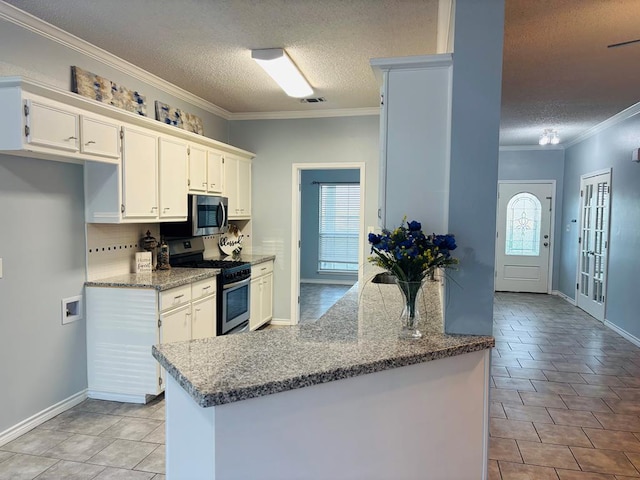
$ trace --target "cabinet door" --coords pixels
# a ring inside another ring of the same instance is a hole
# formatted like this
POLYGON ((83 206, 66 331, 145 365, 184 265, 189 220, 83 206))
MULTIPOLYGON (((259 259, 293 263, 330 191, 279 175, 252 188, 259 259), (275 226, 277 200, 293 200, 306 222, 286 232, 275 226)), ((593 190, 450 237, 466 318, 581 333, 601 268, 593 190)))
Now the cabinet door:
POLYGON ((187 182, 187 168, 188 156, 186 144, 176 140, 164 138, 160 138, 159 147, 159 186, 158 191, 160 202, 160 210, 159 215, 160 219, 186 219, 187 213, 187 195, 188 191, 187 182))
POLYGON ((160 333, 160 343, 168 343, 182 341, 187 341, 191 339, 191 304, 188 304, 161 314, 160 318, 161 322, 160 333))
POLYGON ((192 339, 196 339, 212 337, 216 335, 216 295, 210 295, 212 296, 205 297, 192 303, 192 322, 191 329, 192 339))
POLYGON ((115 160, 110 163, 118 163, 120 158, 120 148, 119 144, 120 136, 120 129, 119 125, 104 120, 80 115, 81 135, 81 140, 80 149, 82 153, 99 156, 115 160))
POLYGON ((229 218, 232 218, 240 216, 240 210, 238 194, 238 159, 228 155, 225 157, 224 180, 225 192, 224 196, 228 197, 228 210, 229 218))
POLYGON ((27 143, 37 145, 73 152, 77 152, 79 143, 79 120, 77 114, 67 111, 53 104, 46 104, 31 100, 27 100, 26 105, 29 113, 26 118, 26 125, 28 128, 27 143))
POLYGON ((273 274, 269 273, 262 278, 261 315, 261 324, 269 320, 273 317, 273 274))
POLYGON ((250 330, 252 331, 260 325, 261 315, 261 291, 262 277, 252 278, 250 285, 250 317, 249 322, 250 330))
POLYGON ((143 218, 154 219, 158 217, 157 189, 157 136, 149 131, 127 127, 123 127, 124 134, 123 143, 123 201, 124 209, 123 218, 143 218))
POLYGON ((199 193, 206 192, 208 188, 207 179, 207 151, 203 148, 191 146, 189 148, 189 179, 188 183, 190 192, 199 193))
POLYGON ((239 214, 243 217, 249 217, 251 214, 251 161, 239 160, 238 163, 238 207, 240 211, 239 214))
POLYGON ((208 167, 207 172, 208 178, 207 191, 211 193, 223 193, 223 155, 217 151, 208 150, 207 165, 208 167))

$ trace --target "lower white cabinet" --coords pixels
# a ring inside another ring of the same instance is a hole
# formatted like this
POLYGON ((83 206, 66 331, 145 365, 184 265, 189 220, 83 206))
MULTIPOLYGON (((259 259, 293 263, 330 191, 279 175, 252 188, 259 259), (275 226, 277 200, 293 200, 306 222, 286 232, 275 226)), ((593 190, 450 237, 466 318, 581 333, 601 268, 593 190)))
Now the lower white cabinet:
POLYGON ((273 261, 269 261, 252 266, 251 288, 250 299, 250 317, 249 324, 251 332, 269 321, 273 318, 273 261))
POLYGON ((139 403, 144 403, 164 390, 163 373, 159 364, 151 355, 151 346, 160 343, 167 343, 216 336, 216 277, 203 280, 160 292, 153 289, 135 288, 86 287, 88 382, 89 398, 139 403))

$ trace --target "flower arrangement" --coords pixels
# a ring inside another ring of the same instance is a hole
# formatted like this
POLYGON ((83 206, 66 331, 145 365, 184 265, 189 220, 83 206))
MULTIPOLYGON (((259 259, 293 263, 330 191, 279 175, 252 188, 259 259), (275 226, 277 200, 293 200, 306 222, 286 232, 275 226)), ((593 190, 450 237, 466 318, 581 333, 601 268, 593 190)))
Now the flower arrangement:
POLYGON ((431 275, 437 268, 451 268, 458 264, 458 259, 451 256, 451 252, 457 248, 454 235, 450 234, 442 235, 424 235, 420 222, 414 221, 407 222, 405 217, 402 222, 401 226, 391 231, 384 229, 380 235, 370 233, 368 239, 372 246, 371 251, 374 255, 370 257, 369 261, 385 269, 396 277, 396 282, 403 295, 405 304, 401 317, 402 323, 401 338, 416 340, 421 338, 422 334, 417 328, 420 315, 417 306, 417 298, 422 286, 422 281, 427 275, 431 275))
POLYGON ((371 251, 374 255, 370 257, 369 261, 383 268, 396 276, 398 280, 406 282, 418 282, 438 268, 451 268, 458 264, 458 259, 451 256, 451 252, 457 248, 453 234, 439 235, 435 234, 427 235, 423 234, 421 224, 416 221, 407 222, 405 217, 400 227, 391 231, 384 229, 380 235, 370 233, 368 237, 369 242, 372 246, 371 251))

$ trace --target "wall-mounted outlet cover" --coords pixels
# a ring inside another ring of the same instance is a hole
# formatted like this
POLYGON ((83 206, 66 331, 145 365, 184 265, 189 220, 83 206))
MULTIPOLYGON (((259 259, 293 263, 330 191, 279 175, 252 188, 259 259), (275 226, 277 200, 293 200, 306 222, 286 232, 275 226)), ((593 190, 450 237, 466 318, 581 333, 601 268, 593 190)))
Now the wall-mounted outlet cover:
POLYGON ((73 297, 62 299, 61 304, 61 311, 62 325, 81 320, 83 317, 83 313, 82 296, 77 296, 73 297))

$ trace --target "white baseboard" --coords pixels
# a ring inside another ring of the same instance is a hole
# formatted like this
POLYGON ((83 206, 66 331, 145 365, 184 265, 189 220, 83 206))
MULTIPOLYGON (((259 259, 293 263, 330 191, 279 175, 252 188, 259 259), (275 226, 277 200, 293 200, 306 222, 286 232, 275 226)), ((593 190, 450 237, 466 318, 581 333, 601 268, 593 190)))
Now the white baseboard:
POLYGON ((553 295, 558 296, 562 298, 571 304, 575 306, 576 306, 576 304, 575 300, 565 294, 564 293, 557 290, 554 290, 550 293, 553 295))
POLYGON ((87 398, 87 390, 85 389, 43 410, 0 433, 0 446, 4 445, 47 421, 65 411, 79 404, 87 398))
POLYGON ((620 335, 635 345, 640 347, 640 339, 621 328, 609 321, 605 319, 603 324, 620 335))
POLYGON ((345 280, 323 279, 301 279, 299 283, 318 284, 348 285, 350 286, 354 285, 357 281, 357 277, 352 280, 344 279, 345 280))
POLYGON ((87 394, 88 398, 100 400, 112 401, 128 403, 132 403, 143 404, 147 403, 148 396, 143 394, 123 394, 108 392, 89 390, 87 394))
POLYGON ((270 323, 271 325, 286 326, 291 326, 292 324, 290 319, 273 318, 270 323))

